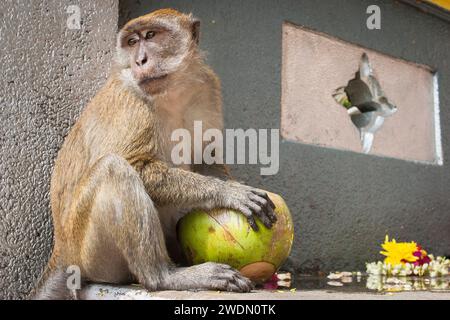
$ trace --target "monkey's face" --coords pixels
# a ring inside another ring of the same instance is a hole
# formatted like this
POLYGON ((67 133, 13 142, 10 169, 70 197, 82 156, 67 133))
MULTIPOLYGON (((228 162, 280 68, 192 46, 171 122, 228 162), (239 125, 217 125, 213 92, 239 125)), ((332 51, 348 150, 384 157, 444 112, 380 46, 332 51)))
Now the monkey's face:
POLYGON ((141 90, 150 95, 154 95, 165 91, 177 73, 184 70, 197 47, 199 28, 199 22, 191 17, 172 10, 159 10, 148 15, 132 20, 120 31, 118 41, 118 59, 128 79, 131 77, 133 84, 138 86, 141 90))

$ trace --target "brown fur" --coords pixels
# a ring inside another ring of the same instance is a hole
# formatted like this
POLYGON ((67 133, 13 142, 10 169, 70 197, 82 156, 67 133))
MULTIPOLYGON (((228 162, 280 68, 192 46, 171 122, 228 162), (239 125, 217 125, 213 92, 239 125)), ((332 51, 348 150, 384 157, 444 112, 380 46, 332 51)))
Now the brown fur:
MULTIPOLYGON (((122 71, 134 63, 134 49, 124 48, 122 37, 127 37, 129 30, 145 29, 158 23, 154 18, 178 21, 174 33, 187 29, 186 35, 190 36, 194 18, 167 8, 128 22, 119 35, 118 52, 125 50, 131 61, 118 63, 107 82, 85 109, 67 137, 57 157, 51 183, 51 203, 55 238, 54 251, 43 281, 57 268, 73 265, 79 266, 84 279, 97 282, 126 283, 137 281, 150 290, 161 289, 215 289, 239 291, 248 291, 251 286, 248 280, 226 266, 214 264, 207 264, 186 269, 175 268, 172 259, 180 259, 176 237, 176 222, 187 211, 195 207, 199 208, 228 207, 240 210, 252 221, 254 213, 268 225, 274 222, 273 205, 267 201, 267 195, 249 187, 217 179, 227 177, 227 170, 223 165, 201 166, 184 166, 177 168, 171 163, 170 154, 173 144, 169 139, 173 130, 179 128, 193 129, 193 120, 203 120, 203 129, 222 128, 222 110, 219 80, 212 70, 205 64, 193 38, 187 47, 189 51, 179 67, 165 78, 131 86, 123 78, 122 71), (204 170, 217 177, 201 175, 195 172, 204 170)), ((167 58, 147 50, 150 59, 162 59, 160 65, 167 58)), ((44 290, 40 288, 38 298, 45 298, 44 290)), ((153 71, 149 69, 144 71, 150 78, 153 71)))

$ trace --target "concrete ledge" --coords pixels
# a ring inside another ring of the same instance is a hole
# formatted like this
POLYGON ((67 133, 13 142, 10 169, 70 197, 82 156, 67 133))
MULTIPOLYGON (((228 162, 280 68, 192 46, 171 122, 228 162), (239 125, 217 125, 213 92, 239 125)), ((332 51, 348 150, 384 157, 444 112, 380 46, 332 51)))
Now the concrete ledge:
POLYGON ((81 293, 80 298, 86 300, 450 300, 450 292, 414 292, 384 293, 351 293, 322 290, 303 291, 303 290, 294 292, 288 291, 268 291, 256 290, 250 293, 232 293, 212 291, 201 291, 197 292, 183 291, 171 291, 149 292, 137 286, 117 286, 93 284, 84 288, 81 293))

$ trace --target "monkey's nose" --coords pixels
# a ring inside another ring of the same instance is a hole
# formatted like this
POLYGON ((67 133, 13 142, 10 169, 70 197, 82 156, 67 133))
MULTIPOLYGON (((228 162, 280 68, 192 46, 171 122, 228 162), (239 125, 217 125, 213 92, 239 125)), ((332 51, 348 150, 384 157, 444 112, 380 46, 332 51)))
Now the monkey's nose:
POLYGON ((136 61, 136 65, 140 67, 144 66, 147 62, 148 60, 146 56, 142 57, 139 57, 136 61))

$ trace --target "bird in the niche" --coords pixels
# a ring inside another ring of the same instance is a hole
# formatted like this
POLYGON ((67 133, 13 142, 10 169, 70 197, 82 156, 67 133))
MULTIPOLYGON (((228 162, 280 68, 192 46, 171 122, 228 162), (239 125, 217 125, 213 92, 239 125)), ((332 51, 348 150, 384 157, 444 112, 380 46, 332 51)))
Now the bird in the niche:
POLYGON ((359 69, 354 78, 348 82, 347 86, 338 88, 333 95, 334 99, 340 104, 345 107, 354 125, 358 128, 364 153, 369 153, 372 147, 374 135, 382 126, 386 117, 389 117, 397 111, 397 107, 388 101, 378 81, 374 76, 369 61, 367 54, 363 52, 359 65, 359 69))

